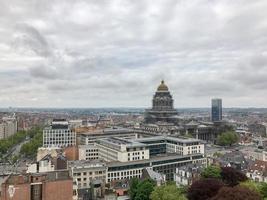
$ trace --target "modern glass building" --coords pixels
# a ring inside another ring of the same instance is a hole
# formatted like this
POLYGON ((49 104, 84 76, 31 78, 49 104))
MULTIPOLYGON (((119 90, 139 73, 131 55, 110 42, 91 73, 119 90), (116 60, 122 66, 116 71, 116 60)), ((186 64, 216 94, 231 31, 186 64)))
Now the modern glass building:
POLYGON ((213 122, 217 121, 221 121, 222 119, 222 99, 212 99, 212 100, 211 104, 212 102, 211 115, 211 119, 213 122))

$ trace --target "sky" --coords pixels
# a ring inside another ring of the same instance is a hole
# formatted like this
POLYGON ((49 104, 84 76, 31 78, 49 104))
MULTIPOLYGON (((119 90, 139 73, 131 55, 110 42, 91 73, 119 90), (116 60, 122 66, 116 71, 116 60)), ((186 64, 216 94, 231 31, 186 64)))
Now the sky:
POLYGON ((261 0, 146 0, 42 0, 0 0, 0 107, 150 107, 153 94, 163 78, 172 93, 177 108, 192 107, 209 107, 211 103, 211 98, 222 98, 224 107, 267 107, 267 0, 261 0))

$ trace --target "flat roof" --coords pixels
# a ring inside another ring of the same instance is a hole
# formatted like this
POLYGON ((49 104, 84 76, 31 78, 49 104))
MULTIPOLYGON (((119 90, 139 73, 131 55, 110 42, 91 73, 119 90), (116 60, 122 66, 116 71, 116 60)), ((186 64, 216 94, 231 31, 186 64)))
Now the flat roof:
POLYGON ((112 145, 126 145, 126 147, 143 147, 148 145, 145 144, 137 141, 131 140, 122 139, 117 137, 109 137, 107 138, 100 139, 97 141, 102 141, 108 143, 112 145))
POLYGON ((173 154, 169 153, 165 154, 163 154, 155 156, 151 156, 150 159, 141 160, 125 162, 121 162, 117 161, 109 162, 107 164, 108 167, 127 166, 127 165, 142 164, 154 162, 161 161, 176 159, 188 158, 190 161, 190 157, 199 156, 203 156, 204 159, 204 155, 202 154, 184 155, 178 155, 174 153, 173 154))
POLYGON ((167 136, 155 136, 153 137, 149 137, 143 138, 133 139, 132 141, 142 142, 142 141, 146 142, 144 141, 150 141, 165 140, 170 140, 183 143, 199 142, 201 142, 201 140, 193 138, 183 138, 179 137, 179 138, 167 136))

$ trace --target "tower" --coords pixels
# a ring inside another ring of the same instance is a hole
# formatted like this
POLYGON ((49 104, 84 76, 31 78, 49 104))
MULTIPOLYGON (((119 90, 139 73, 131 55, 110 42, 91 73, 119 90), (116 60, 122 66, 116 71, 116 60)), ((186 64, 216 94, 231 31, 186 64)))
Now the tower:
POLYGON ((211 118, 212 122, 217 122, 222 120, 222 99, 212 99, 211 106, 211 118))
POLYGON ((153 97, 152 103, 152 107, 151 109, 147 109, 145 115, 145 122, 148 123, 165 122, 172 123, 176 122, 177 111, 174 108, 173 104, 174 102, 172 96, 169 91, 168 87, 165 83, 164 80, 162 80, 155 93, 153 97))

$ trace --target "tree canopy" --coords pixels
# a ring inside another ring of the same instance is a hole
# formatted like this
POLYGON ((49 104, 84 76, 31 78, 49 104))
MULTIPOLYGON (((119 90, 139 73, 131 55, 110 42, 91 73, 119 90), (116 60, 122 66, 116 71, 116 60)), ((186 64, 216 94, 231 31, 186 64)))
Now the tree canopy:
POLYGON ((169 184, 167 185, 163 185, 155 188, 153 192, 151 193, 150 198, 152 200, 186 200, 186 199, 183 189, 178 187, 174 184, 169 184))
POLYGON ((218 166, 213 165, 209 166, 203 170, 202 174, 201 172, 201 177, 204 178, 221 178, 221 168, 218 166))
POLYGON ((210 199, 213 200, 260 200, 262 199, 261 195, 254 191, 246 187, 237 185, 239 186, 231 187, 223 187, 218 191, 217 195, 210 199))
POLYGON ((143 181, 138 180, 137 178, 133 178, 131 181, 130 186, 130 192, 129 190, 131 200, 149 200, 149 197, 152 192, 154 189, 155 184, 153 180, 147 179, 143 181))
POLYGON ((221 173, 222 181, 226 184, 230 186, 235 186, 239 184, 239 183, 247 180, 248 178, 247 179, 246 175, 239 171, 231 167, 222 167, 221 169, 221 173))
POLYGON ((237 142, 238 142, 239 136, 238 138, 238 134, 233 131, 228 131, 226 132, 225 132, 218 136, 217 141, 218 144, 224 146, 230 146, 237 142))
POLYGON ((32 139, 21 147, 20 153, 28 157, 32 157, 32 156, 36 155, 38 148, 42 146, 43 140, 43 138, 42 131, 39 129, 34 130, 38 132, 34 132, 36 133, 34 135, 31 131, 30 137, 32 137, 32 139))
POLYGON ((240 185, 248 188, 251 190, 252 190, 258 193, 262 196, 262 198, 266 200, 267 198, 267 183, 263 182, 256 182, 249 180, 251 181, 248 181, 240 183, 240 185))
POLYGON ((189 200, 206 200, 216 195, 220 188, 224 186, 223 182, 217 179, 214 179, 209 178, 205 179, 201 179, 193 183, 188 190, 188 192, 187 196, 189 200))

